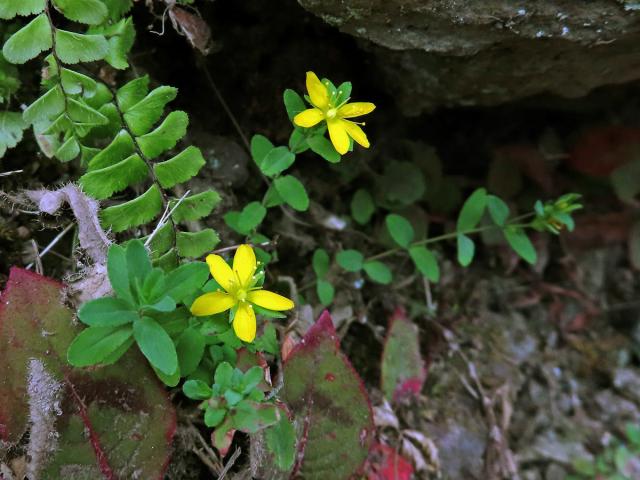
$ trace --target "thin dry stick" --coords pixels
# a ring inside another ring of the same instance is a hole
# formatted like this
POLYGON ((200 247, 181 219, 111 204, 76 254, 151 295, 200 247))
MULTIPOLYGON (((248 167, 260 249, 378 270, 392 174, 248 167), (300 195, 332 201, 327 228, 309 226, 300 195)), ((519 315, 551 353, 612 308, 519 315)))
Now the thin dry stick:
POLYGON ((13 170, 15 171, 0 172, 0 177, 4 177, 9 176, 20 173, 23 173, 23 170, 13 170))
MULTIPOLYGON (((42 252, 38 254, 37 245, 33 239, 32 241, 35 246, 37 256, 36 257, 36 263, 40 262, 40 270, 42 267, 40 260, 45 255, 50 252, 50 251, 75 224, 76 223, 70 223, 44 248, 42 252)), ((33 262, 27 265, 26 269, 31 269, 35 263, 33 262)))
MULTIPOLYGON (((35 252, 35 256, 36 272, 41 275, 43 275, 43 268, 40 255, 38 250, 38 246, 35 240, 33 239, 31 240, 32 246, 35 252)), ((33 267, 33 262, 27 267, 29 269, 32 265, 33 267)))
POLYGON ((181 197, 173 208, 169 212, 169 203, 167 206, 157 225, 146 241, 144 245, 147 246, 150 244, 154 237, 159 231, 168 221, 171 216, 184 199, 190 194, 190 190, 186 190, 188 191, 181 197))
POLYGON ((237 459, 240 455, 241 454, 241 450, 238 446, 223 469, 218 478, 218 480, 223 480, 228 472, 235 463, 237 459))

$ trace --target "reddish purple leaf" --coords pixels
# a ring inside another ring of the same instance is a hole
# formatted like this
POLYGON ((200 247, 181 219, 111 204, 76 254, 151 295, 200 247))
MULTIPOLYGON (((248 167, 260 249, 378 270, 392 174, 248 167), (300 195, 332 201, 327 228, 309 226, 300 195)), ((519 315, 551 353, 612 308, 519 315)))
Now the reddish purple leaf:
POLYGON ((424 360, 421 355, 419 343, 419 332, 417 326, 408 319, 403 308, 397 308, 390 318, 388 332, 385 341, 382 359, 381 388, 388 400, 396 402, 419 395, 425 382, 427 373, 424 360))
POLYGON ((297 453, 291 477, 298 475, 308 480, 347 480, 362 470, 362 466, 368 455, 374 429, 370 402, 362 381, 340 349, 339 341, 329 313, 325 311, 289 355, 284 365, 285 384, 282 393, 283 398, 293 413, 298 434, 297 453))
POLYGON ((66 349, 78 330, 72 321, 72 312, 62 304, 63 284, 21 269, 13 268, 6 287, 0 298, 0 431, 2 440, 10 445, 16 443, 26 430, 30 428, 28 453, 32 460, 29 466, 31 474, 40 478, 85 478, 126 479, 130 478, 161 479, 168 464, 176 422, 175 411, 165 392, 138 352, 132 349, 116 365, 89 370, 73 369, 66 362, 66 349))
POLYGON ((367 476, 368 480, 411 480, 414 470, 412 464, 402 456, 394 449, 387 445, 380 443, 376 443, 372 448, 367 470, 367 476))

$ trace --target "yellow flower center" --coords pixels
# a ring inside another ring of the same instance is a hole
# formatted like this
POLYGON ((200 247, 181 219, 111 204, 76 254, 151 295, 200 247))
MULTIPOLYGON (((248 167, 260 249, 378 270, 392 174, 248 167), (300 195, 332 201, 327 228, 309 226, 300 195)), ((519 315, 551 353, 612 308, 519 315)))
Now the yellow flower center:
POLYGON ((337 116, 338 112, 339 111, 335 108, 330 108, 325 114, 326 118, 329 120, 333 119, 337 116))
POLYGON ((238 301, 245 301, 247 297, 247 292, 245 289, 241 288, 235 292, 235 296, 238 301))

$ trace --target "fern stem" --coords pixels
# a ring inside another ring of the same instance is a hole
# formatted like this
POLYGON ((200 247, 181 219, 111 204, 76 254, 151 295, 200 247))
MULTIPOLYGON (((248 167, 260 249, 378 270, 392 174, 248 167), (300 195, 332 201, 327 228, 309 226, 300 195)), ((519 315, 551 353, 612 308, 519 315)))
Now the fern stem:
POLYGON ((50 0, 45 1, 45 11, 50 28, 52 44, 51 53, 55 63, 57 71, 56 82, 60 89, 63 95, 64 107, 64 113, 68 118, 68 95, 62 82, 62 66, 63 64, 57 53, 56 46, 56 33, 57 29, 54 25, 50 10, 50 0))
MULTIPOLYGON (((107 86, 112 92, 114 100, 114 104, 118 113, 123 129, 128 133, 132 140, 136 152, 144 162, 148 168, 149 174, 152 180, 153 184, 157 186, 161 194, 162 204, 165 211, 169 211, 169 201, 167 193, 160 183, 154 171, 152 162, 143 152, 137 140, 137 138, 131 129, 124 116, 124 114, 118 101, 116 93, 108 84, 107 86)), ((171 225, 172 231, 172 247, 176 246, 177 229, 172 217, 169 215, 167 222, 171 225)))

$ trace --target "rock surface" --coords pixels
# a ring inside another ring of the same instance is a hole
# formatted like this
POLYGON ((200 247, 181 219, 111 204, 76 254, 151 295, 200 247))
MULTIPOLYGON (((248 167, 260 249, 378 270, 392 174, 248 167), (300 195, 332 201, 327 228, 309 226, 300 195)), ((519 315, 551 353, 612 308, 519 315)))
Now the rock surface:
POLYGON ((550 93, 566 97, 579 97, 599 86, 626 82, 640 78, 640 51, 637 47, 640 35, 640 3, 628 0, 491 0, 479 2, 475 0, 298 0, 302 6, 344 32, 372 42, 364 44, 377 58, 378 65, 405 114, 415 115, 439 106, 460 105, 492 105, 542 93, 550 93))

